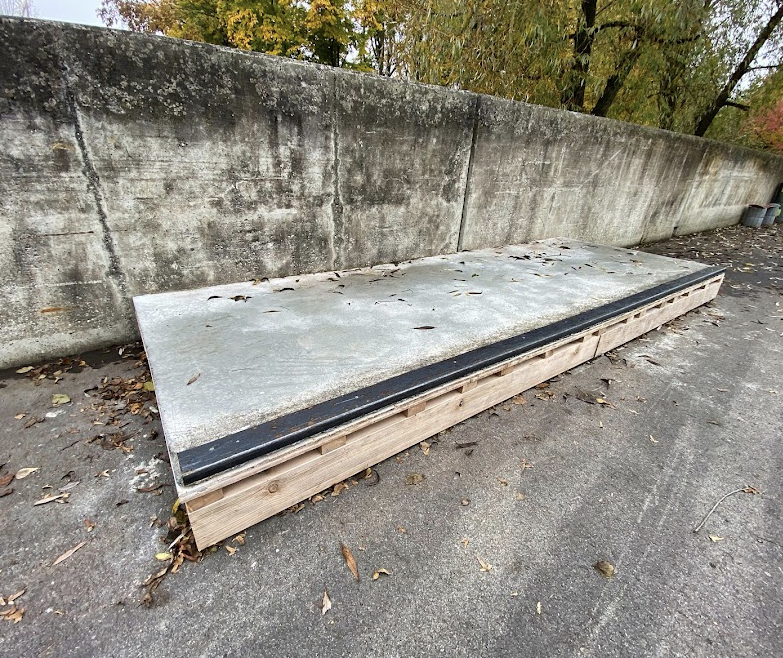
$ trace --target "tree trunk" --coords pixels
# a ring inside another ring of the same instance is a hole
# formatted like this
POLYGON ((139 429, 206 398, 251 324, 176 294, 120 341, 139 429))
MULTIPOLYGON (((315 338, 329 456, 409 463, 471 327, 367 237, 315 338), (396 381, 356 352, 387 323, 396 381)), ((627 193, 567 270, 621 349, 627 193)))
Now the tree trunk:
POLYGON ((587 75, 589 71, 591 53, 595 36, 594 30, 596 14, 597 0, 581 0, 581 7, 582 14, 574 36, 574 61, 571 68, 566 77, 567 84, 561 95, 561 103, 567 110, 578 111, 583 111, 587 75))
POLYGON ((698 136, 704 136, 713 121, 720 110, 725 104, 741 79, 749 70, 753 61, 760 50, 783 19, 783 2, 781 2, 775 14, 771 17, 729 79, 705 112, 699 117, 694 134, 698 136))
POLYGON ((591 113, 595 116, 606 116, 610 107, 614 101, 640 56, 642 51, 639 41, 635 38, 630 49, 623 54, 617 66, 615 71, 609 78, 600 97, 596 103, 591 113))

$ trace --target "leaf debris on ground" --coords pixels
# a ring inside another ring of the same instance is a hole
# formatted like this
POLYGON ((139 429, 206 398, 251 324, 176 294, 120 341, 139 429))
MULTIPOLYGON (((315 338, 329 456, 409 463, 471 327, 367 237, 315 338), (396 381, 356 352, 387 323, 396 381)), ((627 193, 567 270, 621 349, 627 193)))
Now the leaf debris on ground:
POLYGON ((341 543, 341 548, 343 556, 345 560, 346 564, 353 575, 356 581, 359 582, 359 576, 358 567, 355 559, 350 549, 343 543, 341 543))
POLYGON ((609 579, 613 577, 615 571, 615 567, 609 562, 605 560, 601 559, 596 562, 593 566, 593 568, 603 575, 605 578, 609 579))
POLYGON ((55 566, 61 563, 69 558, 84 546, 86 545, 87 541, 82 541, 75 546, 59 556, 54 561, 50 566, 54 567, 55 566))

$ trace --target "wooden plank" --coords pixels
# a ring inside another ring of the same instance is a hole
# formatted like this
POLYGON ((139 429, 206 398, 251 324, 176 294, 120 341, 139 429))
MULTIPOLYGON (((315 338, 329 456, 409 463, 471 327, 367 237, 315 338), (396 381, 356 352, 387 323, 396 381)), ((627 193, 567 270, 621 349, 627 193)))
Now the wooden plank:
POLYGON ((197 544, 203 548, 283 510, 449 427, 644 333, 712 299, 717 294, 722 275, 714 280, 668 297, 535 352, 488 369, 398 404, 337 429, 325 437, 293 446, 277 455, 268 456, 261 468, 230 481, 217 476, 211 484, 219 490, 219 496, 213 499, 201 494, 186 503, 197 544))

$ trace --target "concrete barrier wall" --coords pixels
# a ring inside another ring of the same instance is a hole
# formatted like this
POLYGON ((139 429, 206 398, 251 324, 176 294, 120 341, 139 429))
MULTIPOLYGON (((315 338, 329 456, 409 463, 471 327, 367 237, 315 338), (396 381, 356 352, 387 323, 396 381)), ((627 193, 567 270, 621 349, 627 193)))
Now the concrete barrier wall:
POLYGON ((746 203, 767 201, 783 175, 783 159, 705 140, 488 97, 164 38, 37 21, 0 18, 0 368, 134 339, 137 334, 131 303, 133 295, 249 279, 366 265, 559 235, 623 246, 737 222, 746 203))

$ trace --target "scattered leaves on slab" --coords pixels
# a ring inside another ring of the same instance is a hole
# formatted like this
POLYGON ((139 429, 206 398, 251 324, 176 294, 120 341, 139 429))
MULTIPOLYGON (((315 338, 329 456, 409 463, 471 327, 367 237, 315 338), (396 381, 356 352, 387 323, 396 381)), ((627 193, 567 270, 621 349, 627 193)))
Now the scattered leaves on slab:
POLYGON ((59 393, 52 395, 52 406, 58 406, 69 403, 71 399, 68 395, 59 393))
POLYGON ((724 538, 716 535, 709 535, 709 539, 714 543, 719 542, 724 540, 724 538))
POLYGON ((188 386, 194 383, 200 378, 201 374, 200 371, 199 373, 190 378, 187 383, 188 386))
POLYGON ((424 480, 425 476, 420 473, 409 473, 406 478, 406 485, 416 485, 420 483, 424 480))
POLYGON ((381 574, 391 575, 391 572, 384 568, 380 568, 380 569, 375 570, 372 577, 372 580, 378 580, 381 574))
POLYGON ((596 562, 593 567, 606 578, 609 579, 613 577, 615 570, 614 566, 606 560, 601 559, 596 562))
POLYGON ((327 591, 325 588, 323 595, 321 611, 322 616, 326 614, 332 607, 332 603, 327 591))
POLYGON ((353 555, 350 549, 343 543, 341 543, 341 548, 343 556, 345 560, 346 564, 353 575, 356 581, 359 582, 359 574, 357 564, 353 555))
POLYGON ((18 374, 24 374, 29 372, 33 370, 33 366, 25 366, 20 368, 15 371, 18 374))
POLYGON ((419 446, 421 450, 425 456, 429 455, 431 444, 425 441, 419 442, 419 446))
POLYGON ((53 567, 61 563, 69 558, 84 546, 86 545, 87 541, 82 541, 75 546, 59 556, 54 561, 51 565, 53 567))
POLYGON ((31 474, 41 469, 38 467, 28 467, 20 469, 16 472, 15 477, 18 481, 26 478, 31 474))

